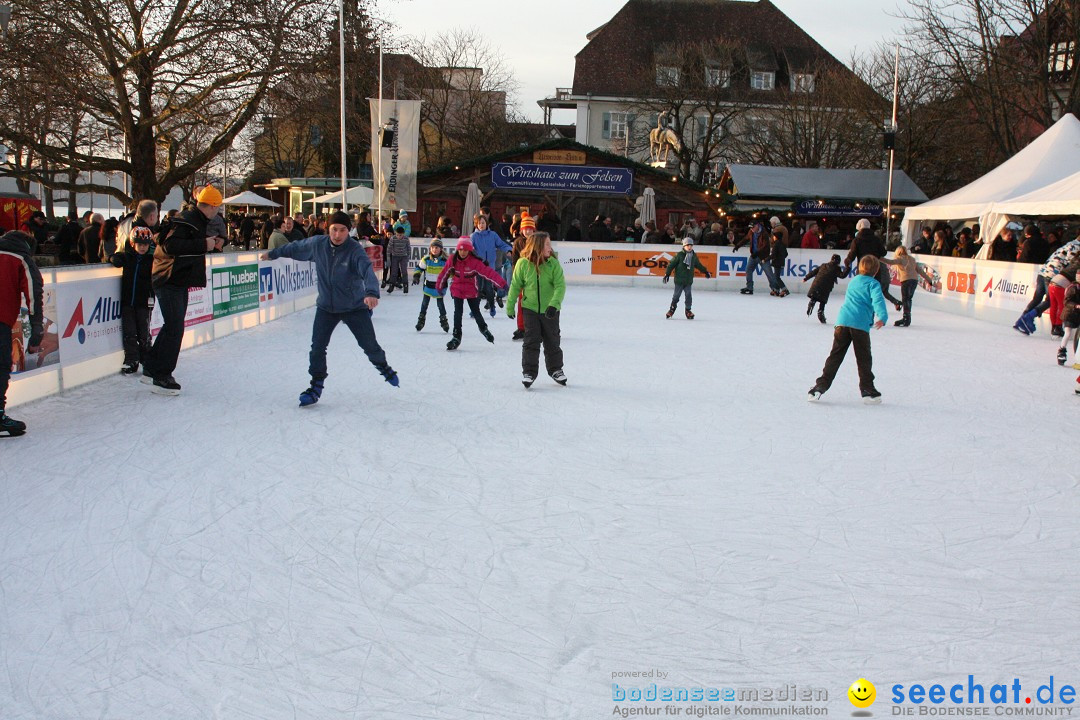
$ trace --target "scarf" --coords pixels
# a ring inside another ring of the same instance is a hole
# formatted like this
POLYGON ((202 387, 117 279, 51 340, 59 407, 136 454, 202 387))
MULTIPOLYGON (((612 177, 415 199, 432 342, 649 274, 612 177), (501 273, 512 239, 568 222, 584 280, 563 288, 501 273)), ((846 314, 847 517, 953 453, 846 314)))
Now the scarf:
POLYGON ((693 250, 684 253, 684 263, 687 268, 692 270, 693 258, 694 251, 693 250))

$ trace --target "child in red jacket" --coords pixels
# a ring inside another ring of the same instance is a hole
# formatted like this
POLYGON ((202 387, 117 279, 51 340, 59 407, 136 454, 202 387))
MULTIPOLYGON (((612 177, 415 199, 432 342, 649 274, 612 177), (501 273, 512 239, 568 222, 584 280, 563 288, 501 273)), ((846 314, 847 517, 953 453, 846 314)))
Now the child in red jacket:
POLYGON ((436 281, 436 290, 441 293, 451 277, 450 294, 454 301, 454 327, 452 338, 447 345, 447 350, 455 350, 459 347, 462 335, 462 322, 464 303, 468 303, 472 314, 482 335, 490 342, 494 344, 494 338, 482 316, 480 309, 477 277, 485 278, 504 290, 507 286, 506 280, 494 270, 486 265, 473 251, 473 247, 470 238, 462 238, 457 242, 456 251, 450 258, 436 281))

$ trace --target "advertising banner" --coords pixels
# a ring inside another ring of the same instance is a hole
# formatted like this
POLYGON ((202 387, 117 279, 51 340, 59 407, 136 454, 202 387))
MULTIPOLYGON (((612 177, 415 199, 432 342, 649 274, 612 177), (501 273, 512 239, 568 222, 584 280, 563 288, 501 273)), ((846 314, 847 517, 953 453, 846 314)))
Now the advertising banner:
MULTIPOLYGON (((204 323, 213 319, 212 287, 188 288, 188 304, 185 316, 185 327, 190 327, 204 323)), ((156 337, 162 325, 162 319, 159 308, 155 305, 151 314, 150 330, 152 336, 156 337)), ((116 286, 119 292, 119 279, 116 286)))
POLYGON ((383 211, 416 211, 416 176, 417 172, 420 118, 420 101, 382 99, 382 114, 379 118, 379 100, 370 98, 369 103, 373 157, 375 203, 383 211), (391 147, 383 148, 380 130, 383 126, 394 133, 391 147))
POLYGON ((60 363, 60 358, 55 285, 46 282, 43 289, 43 326, 44 334, 38 352, 32 353, 28 352, 31 335, 30 314, 25 302, 21 305, 18 317, 12 329, 12 355, 11 359, 12 379, 29 376, 60 363))
MULTIPOLYGON (((1019 315, 1025 308, 1033 292, 1038 269, 1037 265, 922 255, 916 255, 918 262, 929 270, 940 283, 933 291, 944 299, 966 304, 1013 311, 1019 315)), ((925 282, 920 282, 921 286, 925 287, 925 282)))
POLYGON ((527 163, 497 163, 492 166, 491 176, 493 187, 500 189, 516 190, 533 190, 630 194, 633 187, 633 171, 629 169, 587 166, 577 167, 561 165, 543 165, 527 163))
POLYGON ((317 279, 314 263, 307 261, 299 261, 288 258, 280 258, 273 261, 262 261, 259 266, 259 305, 265 307, 293 301, 297 299, 317 292, 317 279))
POLYGON ((108 354, 122 349, 122 338, 120 314, 120 277, 114 276, 63 283, 57 295, 57 310, 60 321, 59 347, 65 366, 108 354))
POLYGON ((259 279, 259 266, 256 262, 224 268, 214 268, 210 269, 212 288, 212 312, 215 319, 259 308, 259 279))
MULTIPOLYGON (((620 248, 604 249, 592 249, 591 274, 604 275, 654 276, 662 277, 665 273, 669 263, 679 251, 674 247, 670 250, 624 250, 620 248)), ((717 255, 710 253, 698 253, 699 259, 714 277, 717 272, 717 255)), ((695 270, 695 277, 705 277, 700 271, 695 270)))
POLYGON ((846 217, 875 218, 884 216, 884 208, 880 205, 839 205, 813 200, 805 200, 798 203, 796 207, 796 215, 802 217, 846 217))

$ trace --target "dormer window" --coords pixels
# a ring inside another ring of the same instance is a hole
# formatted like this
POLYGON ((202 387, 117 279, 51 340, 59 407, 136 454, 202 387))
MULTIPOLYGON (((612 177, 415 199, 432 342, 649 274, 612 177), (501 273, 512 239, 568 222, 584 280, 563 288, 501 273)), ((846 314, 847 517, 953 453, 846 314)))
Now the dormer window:
POLYGON ((730 87, 730 71, 726 69, 718 67, 706 67, 705 72, 705 83, 707 87, 713 87, 726 88, 730 87))
POLYGON ((805 93, 812 93, 814 90, 814 75, 810 73, 792 73, 790 80, 790 88, 792 92, 805 93))
POLYGON ((680 79, 680 71, 678 67, 670 66, 656 65, 656 85, 662 87, 678 87, 680 79))
POLYGON ((771 71, 753 71, 751 74, 751 88, 757 90, 773 90, 775 86, 775 73, 771 71))

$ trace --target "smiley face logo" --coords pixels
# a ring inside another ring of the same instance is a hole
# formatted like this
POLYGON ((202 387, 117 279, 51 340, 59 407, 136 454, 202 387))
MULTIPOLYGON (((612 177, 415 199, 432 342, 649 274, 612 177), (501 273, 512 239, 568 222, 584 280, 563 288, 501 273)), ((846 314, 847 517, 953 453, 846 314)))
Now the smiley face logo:
POLYGON ((849 687, 848 692, 848 697, 853 706, 860 708, 866 708, 873 704, 876 698, 876 690, 875 686, 864 678, 860 678, 849 687))

